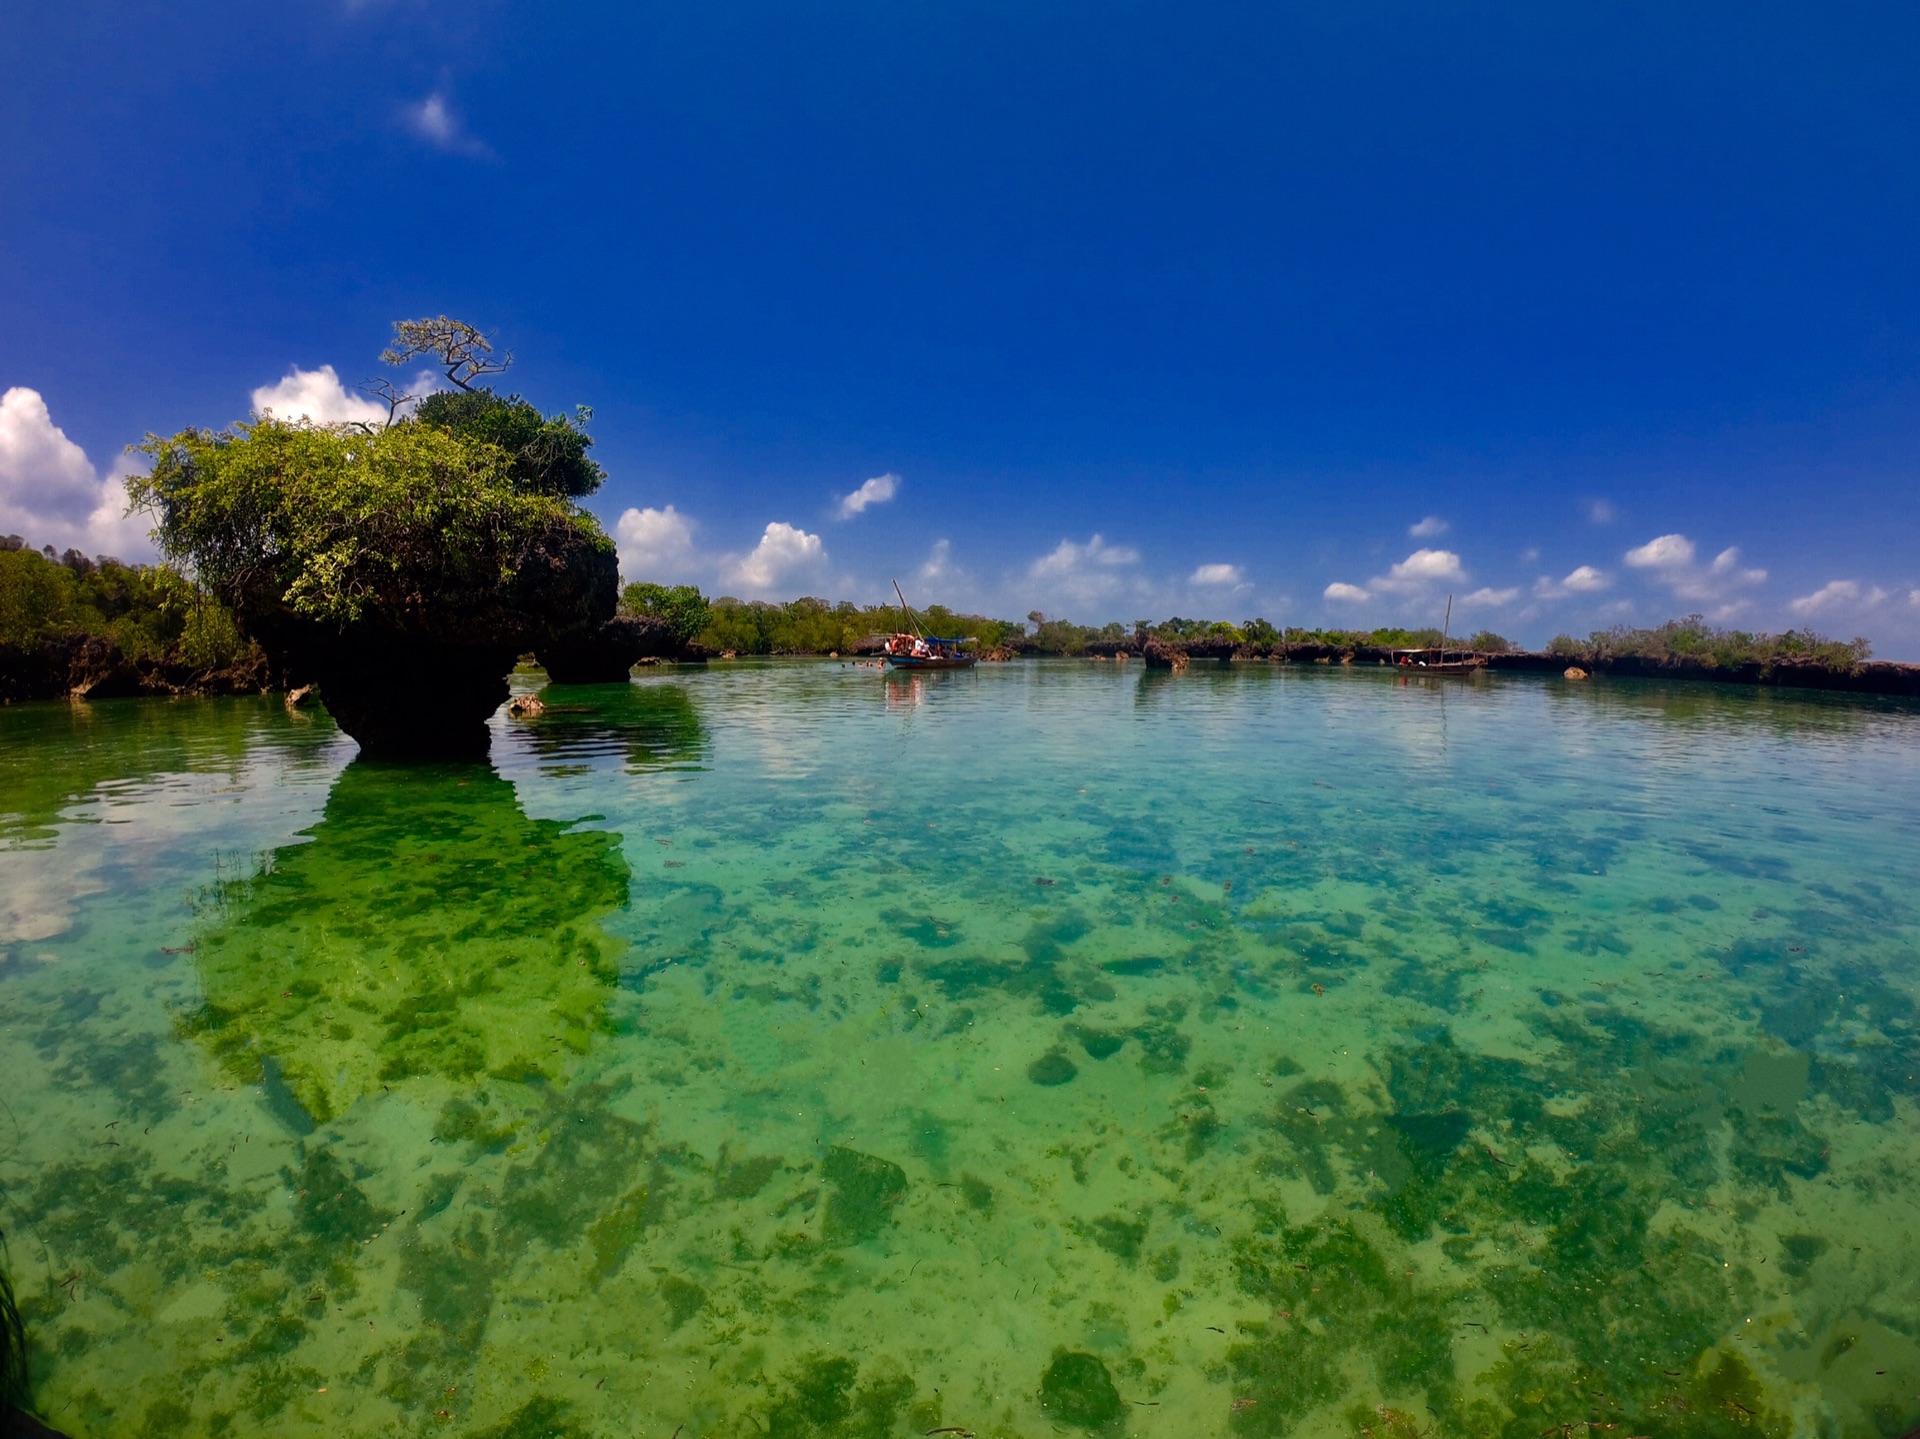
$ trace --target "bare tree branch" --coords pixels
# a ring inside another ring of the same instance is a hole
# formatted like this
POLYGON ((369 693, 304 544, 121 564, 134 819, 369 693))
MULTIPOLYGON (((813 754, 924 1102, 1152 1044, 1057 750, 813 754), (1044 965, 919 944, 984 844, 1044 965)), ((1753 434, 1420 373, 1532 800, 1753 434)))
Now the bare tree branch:
POLYGON ((394 340, 381 356, 384 362, 398 366, 418 357, 431 356, 444 367, 447 380, 465 391, 474 389, 470 381, 482 375, 503 373, 514 360, 510 352, 494 359, 491 336, 466 323, 443 315, 431 318, 398 321, 394 323, 394 340))
MULTIPOLYGON (((385 424, 380 428, 390 428, 395 422, 400 408, 417 400, 420 396, 401 392, 397 386, 385 378, 375 377, 362 381, 356 388, 385 402, 388 408, 388 414, 385 424)), ((363 425, 370 433, 372 427, 363 425)))

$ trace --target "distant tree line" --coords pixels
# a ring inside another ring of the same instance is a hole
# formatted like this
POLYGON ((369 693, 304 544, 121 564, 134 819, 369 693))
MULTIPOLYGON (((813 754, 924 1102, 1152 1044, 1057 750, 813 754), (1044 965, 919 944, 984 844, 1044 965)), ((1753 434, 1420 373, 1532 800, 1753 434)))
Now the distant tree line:
POLYGON ((126 658, 202 670, 229 669, 249 662, 254 646, 240 634, 230 610, 175 568, 162 565, 130 565, 108 556, 89 558, 75 548, 57 554, 51 545, 36 551, 19 535, 0 536, 0 649, 27 652, 46 644, 93 638, 110 640, 126 658))
POLYGON ((1697 614, 1650 628, 1617 627, 1592 632, 1584 641, 1562 634, 1550 641, 1547 653, 1568 658, 1592 660, 1634 658, 1664 663, 1689 662, 1727 669, 1748 665, 1812 664, 1839 670, 1851 670, 1871 658, 1871 644, 1864 636, 1842 641, 1826 638, 1807 628, 1772 634, 1715 628, 1697 614))
MULTIPOLYGON (((0 658, 41 645, 95 637, 109 640, 130 659, 196 671, 236 670, 253 662, 258 651, 211 591, 170 565, 129 565, 111 557, 33 548, 18 535, 0 536, 0 658)), ((1278 627, 1261 617, 1234 623, 1185 617, 1088 627, 1033 610, 1024 622, 961 612, 936 604, 918 612, 919 623, 931 634, 977 637, 982 649, 1039 657, 1071 657, 1156 641, 1171 646, 1227 643, 1259 655, 1290 646, 1316 646, 1342 650, 1429 647, 1442 643, 1438 629, 1278 627)), ((777 602, 705 597, 696 586, 629 583, 620 594, 622 612, 665 620, 678 640, 716 655, 797 656, 855 653, 868 638, 906 627, 898 605, 862 605, 813 597, 777 602)), ((1716 628, 1696 614, 1649 628, 1616 627, 1580 637, 1556 635, 1545 652, 1572 662, 1628 658, 1722 668, 1797 663, 1850 671, 1871 656, 1866 638, 1838 641, 1802 629, 1770 634, 1716 628)), ((574 420, 547 418, 519 400, 475 404, 462 392, 464 404, 434 417, 458 425, 461 408, 494 432, 489 443, 508 455, 523 493, 568 496, 595 480, 574 420)), ((1517 648, 1500 634, 1483 630, 1448 642, 1484 654, 1511 653, 1517 648)))

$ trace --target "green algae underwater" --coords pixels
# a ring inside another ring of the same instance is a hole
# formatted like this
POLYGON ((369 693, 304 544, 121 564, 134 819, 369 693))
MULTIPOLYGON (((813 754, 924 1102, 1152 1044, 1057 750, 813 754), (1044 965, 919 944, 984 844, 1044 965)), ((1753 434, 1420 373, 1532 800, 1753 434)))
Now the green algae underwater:
POLYGON ((497 721, 491 764, 393 769, 360 761, 327 719, 261 700, 142 701, 0 709, 0 1213, 31 1338, 39 1407, 72 1435, 860 1436, 1231 1435, 1895 1436, 1920 1422, 1920 906, 1920 706, 1735 690, 1208 665, 1177 676, 1061 661, 903 679, 831 664, 774 662, 655 673, 626 686, 543 690, 545 715, 497 721))

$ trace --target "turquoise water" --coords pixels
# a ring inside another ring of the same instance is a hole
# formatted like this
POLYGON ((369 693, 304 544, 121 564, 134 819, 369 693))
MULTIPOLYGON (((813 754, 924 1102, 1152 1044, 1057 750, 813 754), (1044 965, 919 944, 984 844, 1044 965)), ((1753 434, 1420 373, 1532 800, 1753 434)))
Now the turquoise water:
POLYGON ((0 1212, 32 1337, 40 1407, 72 1435, 905 1435, 945 1429, 988 1435, 1897 1435, 1920 1422, 1920 900, 1920 707, 1734 690, 1493 677, 1408 684, 1365 670, 1202 665, 1181 676, 1063 661, 902 680, 828 663, 737 664, 545 694, 545 716, 497 721, 491 765, 394 769, 361 762, 327 719, 259 699, 0 709, 0 1212))

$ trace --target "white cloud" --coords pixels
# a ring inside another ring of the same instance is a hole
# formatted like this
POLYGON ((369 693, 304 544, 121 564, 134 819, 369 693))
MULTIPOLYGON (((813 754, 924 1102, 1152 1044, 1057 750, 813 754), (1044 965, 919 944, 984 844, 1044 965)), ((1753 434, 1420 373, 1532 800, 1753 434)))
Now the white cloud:
POLYGON ((100 482, 84 451, 53 423, 43 397, 35 390, 15 386, 0 396, 0 488, 5 504, 26 513, 76 520, 91 512, 97 503, 100 482))
POLYGON ((1517 587, 1498 589, 1484 587, 1463 597, 1459 602, 1461 608, 1478 607, 1500 607, 1511 603, 1521 593, 1517 587))
POLYGON ((1532 565, 1539 561, 1541 552, 1537 546, 1530 546, 1520 554, 1519 559, 1522 564, 1532 565))
POLYGON ((1129 546, 1108 544, 1097 532, 1083 545, 1064 538, 1054 550, 1032 562, 1026 574, 1027 586, 1037 590, 1048 608, 1062 603, 1083 608, 1116 602, 1122 593, 1133 591, 1138 599, 1139 586, 1125 573, 1140 562, 1140 551, 1129 546))
POLYGON ((1131 547, 1110 545, 1096 532, 1084 546, 1065 539, 1049 554, 1035 561, 1029 572, 1032 577, 1043 578, 1076 573, 1088 567, 1112 568, 1136 565, 1140 558, 1139 551, 1131 547))
POLYGON ((1468 578, 1456 553, 1445 550, 1422 548, 1392 566, 1387 576, 1375 578, 1370 582, 1375 590, 1399 593, 1412 593, 1422 591, 1442 582, 1464 583, 1468 578))
POLYGON ((953 606, 963 593, 971 593, 972 577, 968 571, 953 560, 950 541, 944 537, 933 542, 926 559, 916 572, 916 582, 923 586, 939 586, 939 593, 932 596, 933 601, 953 606))
POLYGON ((1763 583, 1768 575, 1764 569, 1741 567, 1738 547, 1727 547, 1705 568, 1696 564, 1696 547, 1690 539, 1677 533, 1659 536, 1626 552, 1624 559, 1628 566, 1646 571, 1683 601, 1721 605, 1711 618, 1730 617, 1738 610, 1731 593, 1763 583))
POLYGON ((692 522, 669 504, 663 508, 629 508, 620 515, 615 525, 615 537, 622 576, 629 582, 678 582, 687 577, 694 563, 692 522))
POLYGON ((1408 534, 1415 538, 1429 538, 1444 534, 1450 527, 1449 522, 1438 516, 1427 516, 1409 527, 1408 534))
POLYGON ((1323 598, 1337 602, 1359 602, 1384 594, 1422 596, 1442 582, 1465 583, 1469 577, 1455 552, 1423 547, 1391 566, 1388 575, 1372 577, 1365 586, 1342 582, 1331 583, 1323 592, 1323 598))
POLYGON ((1578 567, 1558 582, 1544 575, 1536 581, 1533 591, 1536 597, 1544 599, 1559 599, 1575 594, 1591 594, 1605 590, 1611 583, 1610 577, 1604 572, 1592 566, 1584 565, 1578 567))
POLYGON ((1609 500, 1602 498, 1590 499, 1586 504, 1586 511, 1589 522, 1595 525, 1607 525, 1613 523, 1617 516, 1616 508, 1609 500))
POLYGON ((251 393, 252 409, 261 414, 270 412, 283 421, 307 420, 324 425, 347 423, 383 424, 390 418, 386 404, 347 390, 331 364, 324 364, 311 371, 294 366, 276 383, 254 389, 251 393))
POLYGON ((15 386, 0 396, 0 532, 18 533, 35 546, 47 544, 139 560, 153 557, 146 518, 126 516, 125 462, 118 463, 104 476, 97 474, 84 451, 55 424, 40 392, 15 386))
POLYGON ((1591 593, 1603 590, 1610 584, 1610 579, 1604 572, 1592 566, 1582 565, 1571 572, 1560 582, 1565 590, 1576 593, 1591 593))
POLYGON ((1209 563, 1198 566, 1189 578, 1189 584, 1203 586, 1236 586, 1243 583, 1243 573, 1239 566, 1226 563, 1209 563))
MULTIPOLYGON (((1795 599, 1789 603, 1789 609, 1797 615, 1812 616, 1834 609, 1849 610, 1875 609, 1891 596, 1887 590, 1878 586, 1866 590, 1855 580, 1833 580, 1812 593, 1795 599)), ((1920 591, 1912 591, 1909 596, 1911 602, 1920 604, 1920 591)))
POLYGON ((1909 603, 1916 608, 1920 608, 1920 588, 1916 588, 1908 592, 1907 598, 1909 603))
POLYGON ((879 476, 868 479, 858 488, 841 499, 838 509, 840 518, 845 519, 858 515, 873 505, 887 503, 895 497, 902 479, 897 473, 889 472, 879 476))
POLYGON ((1861 587, 1857 582, 1849 580, 1833 580, 1813 592, 1790 601, 1789 609, 1800 615, 1814 615, 1837 606, 1856 604, 1861 596, 1861 587))
POLYGON ((818 574, 823 570, 827 557, 821 537, 784 522, 769 522, 757 546, 745 556, 731 557, 721 565, 723 582, 744 589, 749 595, 768 593, 804 577, 818 574))
POLYGON ((1660 536, 1626 552, 1624 558, 1627 565, 1634 568, 1672 571, 1692 564, 1697 553, 1693 542, 1683 535, 1675 533, 1660 536))
POLYGON ((402 116, 404 123, 416 136, 443 151, 475 157, 487 157, 492 153, 485 144, 471 135, 443 89, 437 89, 419 102, 403 107, 402 116))

